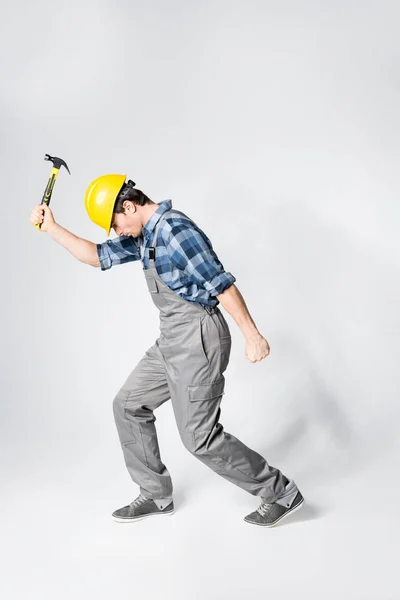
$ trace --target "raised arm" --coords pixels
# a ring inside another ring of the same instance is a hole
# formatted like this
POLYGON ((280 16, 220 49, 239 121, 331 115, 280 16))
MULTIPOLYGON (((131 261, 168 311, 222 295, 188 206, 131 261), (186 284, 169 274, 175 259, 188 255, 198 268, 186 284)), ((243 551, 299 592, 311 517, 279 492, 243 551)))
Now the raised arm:
POLYGON ((96 244, 85 239, 79 237, 75 235, 55 222, 52 211, 45 203, 35 206, 31 214, 30 220, 33 224, 42 223, 40 232, 46 232, 54 239, 69 251, 75 258, 84 263, 98 268, 100 265, 96 244))
POLYGON ((51 209, 44 203, 35 207, 32 211, 30 221, 35 224, 42 223, 40 231, 46 232, 56 241, 68 250, 75 258, 84 263, 94 267, 101 267, 101 270, 107 270, 114 265, 123 264, 140 259, 137 243, 134 237, 128 236, 120 236, 114 239, 109 239, 101 243, 95 243, 79 237, 74 234, 55 222, 51 209), (43 210, 45 214, 43 218, 43 210))
POLYGON ((48 234, 56 241, 68 250, 75 258, 84 263, 94 267, 100 267, 100 263, 96 244, 92 242, 77 236, 72 233, 58 224, 55 223, 48 227, 48 234))

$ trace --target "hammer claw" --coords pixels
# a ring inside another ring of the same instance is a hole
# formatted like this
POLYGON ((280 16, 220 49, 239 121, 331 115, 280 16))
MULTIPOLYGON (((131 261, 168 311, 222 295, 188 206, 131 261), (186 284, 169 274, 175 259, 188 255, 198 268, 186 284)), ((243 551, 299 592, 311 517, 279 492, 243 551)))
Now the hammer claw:
POLYGON ((70 175, 70 173, 69 168, 64 160, 58 157, 53 157, 48 154, 45 154, 44 159, 53 162, 54 169, 55 168, 60 169, 62 165, 63 166, 64 166, 70 175))

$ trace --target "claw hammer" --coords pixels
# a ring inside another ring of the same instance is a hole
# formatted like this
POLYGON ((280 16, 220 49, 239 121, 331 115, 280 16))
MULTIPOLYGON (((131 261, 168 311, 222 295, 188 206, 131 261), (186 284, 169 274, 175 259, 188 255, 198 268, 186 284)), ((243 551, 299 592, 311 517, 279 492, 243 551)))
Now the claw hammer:
MULTIPOLYGON (((47 206, 49 205, 55 182, 60 168, 64 166, 67 170, 70 175, 69 169, 66 163, 63 159, 57 157, 53 157, 47 154, 46 153, 44 159, 53 163, 53 166, 50 177, 43 196, 41 202, 41 204, 45 203, 47 206)), ((34 225, 37 229, 41 229, 42 223, 38 223, 34 225)))

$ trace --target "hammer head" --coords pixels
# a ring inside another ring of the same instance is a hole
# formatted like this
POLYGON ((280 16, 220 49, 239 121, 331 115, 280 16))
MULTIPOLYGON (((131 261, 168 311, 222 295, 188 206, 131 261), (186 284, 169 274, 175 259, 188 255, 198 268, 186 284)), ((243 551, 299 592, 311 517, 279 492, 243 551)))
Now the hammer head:
POLYGON ((70 173, 69 169, 66 163, 63 159, 57 157, 53 157, 47 154, 46 153, 44 159, 52 162, 54 167, 60 170, 61 166, 64 166, 70 175, 70 173))

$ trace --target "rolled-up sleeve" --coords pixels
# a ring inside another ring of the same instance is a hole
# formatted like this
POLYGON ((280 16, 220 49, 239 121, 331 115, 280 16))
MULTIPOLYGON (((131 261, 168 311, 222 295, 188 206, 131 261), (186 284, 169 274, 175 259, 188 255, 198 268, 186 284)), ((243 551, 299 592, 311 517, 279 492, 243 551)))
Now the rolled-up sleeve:
POLYGON ((132 236, 119 236, 117 238, 96 244, 100 265, 102 271, 110 269, 112 266, 126 263, 138 260, 140 259, 139 251, 136 239, 132 236))
POLYGON ((211 296, 216 296, 232 285, 237 280, 230 272, 226 272, 223 265, 218 258, 214 250, 210 241, 203 231, 198 228, 181 224, 177 224, 163 230, 163 240, 172 263, 179 269, 185 273, 190 281, 196 283, 209 292, 211 296))

